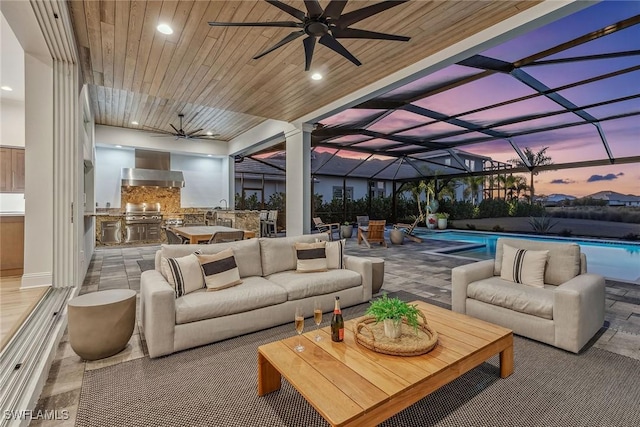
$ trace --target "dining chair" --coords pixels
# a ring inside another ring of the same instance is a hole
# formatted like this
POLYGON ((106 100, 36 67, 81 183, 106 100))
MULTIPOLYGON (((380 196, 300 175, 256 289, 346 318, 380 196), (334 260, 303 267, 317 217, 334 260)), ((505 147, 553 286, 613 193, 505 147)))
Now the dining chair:
POLYGON ((169 244, 189 244, 188 240, 177 234, 172 230, 168 228, 164 228, 167 238, 167 240, 169 244))
POLYGON ((238 231, 224 231, 216 232, 211 238, 208 243, 210 244, 217 243, 230 242, 239 241, 244 239, 244 233, 243 229, 238 231))
POLYGON ((277 237, 277 222, 278 210, 269 210, 267 219, 265 222, 265 232, 268 237, 277 237))

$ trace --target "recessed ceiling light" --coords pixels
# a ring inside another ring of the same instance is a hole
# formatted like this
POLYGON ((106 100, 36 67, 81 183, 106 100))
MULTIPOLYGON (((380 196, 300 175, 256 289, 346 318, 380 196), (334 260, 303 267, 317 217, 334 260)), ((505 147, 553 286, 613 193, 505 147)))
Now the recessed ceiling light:
POLYGON ((213 134, 213 132, 209 131, 205 133, 207 134, 205 135, 212 136, 213 134))
POLYGON ((131 124, 134 125, 138 125, 140 124, 136 121, 132 121, 131 124))
POLYGON ((5 91, 12 91, 13 89, 11 87, 7 86, 1 86, 0 89, 4 90, 5 91))
POLYGON ((210 154, 208 155, 206 156, 208 157, 212 157, 214 156, 210 154))
POLYGON ((167 24, 160 24, 157 26, 157 30, 163 34, 169 35, 173 33, 173 31, 171 27, 167 24))
POLYGON ((121 145, 117 145, 114 147, 118 148, 122 148, 122 146, 121 145))
POLYGON ((311 79, 315 80, 318 81, 316 80, 321 80, 323 78, 322 74, 318 73, 315 73, 311 75, 311 79))

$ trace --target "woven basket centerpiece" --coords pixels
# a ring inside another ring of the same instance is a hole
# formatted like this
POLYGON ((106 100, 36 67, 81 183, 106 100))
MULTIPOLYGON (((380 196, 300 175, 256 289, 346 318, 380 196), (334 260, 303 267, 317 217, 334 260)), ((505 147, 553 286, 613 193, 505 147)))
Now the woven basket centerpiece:
POLYGON ((366 316, 360 319, 354 326, 354 330, 355 340, 358 344, 377 352, 391 355, 404 356, 415 356, 424 354, 430 351, 437 345, 438 337, 438 333, 429 326, 423 312, 418 312, 422 322, 415 328, 403 321, 401 327, 401 336, 398 338, 389 338, 385 335, 383 323, 381 322, 376 323, 375 317, 371 316, 366 316))

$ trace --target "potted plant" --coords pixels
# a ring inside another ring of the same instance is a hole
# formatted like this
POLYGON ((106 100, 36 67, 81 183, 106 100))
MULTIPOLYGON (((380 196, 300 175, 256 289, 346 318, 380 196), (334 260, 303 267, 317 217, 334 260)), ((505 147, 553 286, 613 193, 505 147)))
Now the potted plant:
POLYGON ((446 229, 447 227, 447 223, 449 215, 448 213, 437 213, 436 215, 437 219, 437 223, 438 229, 446 229))
POLYGON ((392 230, 390 230, 389 237, 392 244, 399 245, 403 244, 404 239, 405 235, 404 230, 397 227, 399 226, 395 225, 394 225, 392 230))
POLYGON ((341 227, 341 237, 344 238, 351 238, 353 233, 353 225, 349 222, 345 221, 341 227))
POLYGON ((385 336, 393 339, 401 337, 401 327, 403 319, 409 325, 413 327, 416 333, 419 325, 418 321, 419 311, 416 305, 411 305, 404 302, 397 298, 388 298, 387 294, 383 294, 383 296, 373 301, 367 311, 366 314, 374 317, 378 324, 381 320, 384 324, 384 328, 385 336))

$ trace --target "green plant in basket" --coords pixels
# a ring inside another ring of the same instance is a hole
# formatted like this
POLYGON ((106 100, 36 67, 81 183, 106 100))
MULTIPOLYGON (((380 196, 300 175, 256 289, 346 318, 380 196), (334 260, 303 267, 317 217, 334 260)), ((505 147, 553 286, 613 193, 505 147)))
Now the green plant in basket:
POLYGON ((418 319, 420 313, 416 305, 411 305, 402 301, 398 298, 388 298, 387 294, 383 294, 383 296, 373 301, 365 314, 375 317, 376 323, 389 319, 397 321, 405 320, 407 324, 413 327, 416 333, 419 325, 418 319))

